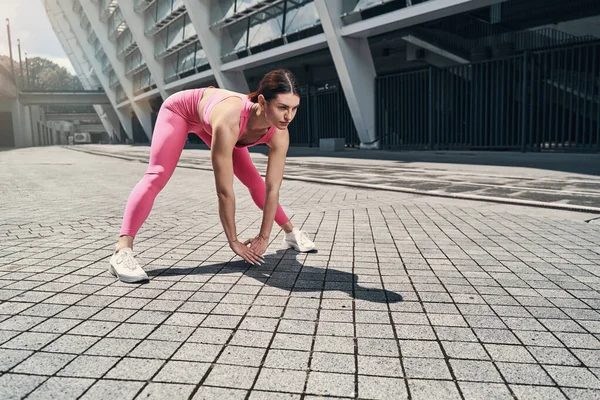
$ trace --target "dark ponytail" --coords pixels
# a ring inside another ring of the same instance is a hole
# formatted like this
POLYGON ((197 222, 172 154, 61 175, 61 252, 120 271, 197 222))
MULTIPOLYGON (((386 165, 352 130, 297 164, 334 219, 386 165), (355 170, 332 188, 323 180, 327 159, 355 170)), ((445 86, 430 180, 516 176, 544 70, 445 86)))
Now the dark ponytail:
POLYGON ((279 93, 291 93, 299 96, 299 90, 297 85, 295 76, 287 69, 279 69, 266 73, 260 82, 258 89, 254 92, 248 94, 248 98, 253 102, 257 104, 259 95, 263 95, 267 101, 274 99, 279 93))

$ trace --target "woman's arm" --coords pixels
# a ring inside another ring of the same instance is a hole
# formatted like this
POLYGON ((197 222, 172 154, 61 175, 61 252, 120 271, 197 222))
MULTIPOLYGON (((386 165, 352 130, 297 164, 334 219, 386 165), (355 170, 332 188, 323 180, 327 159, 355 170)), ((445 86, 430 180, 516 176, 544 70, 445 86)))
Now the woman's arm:
POLYGON ((238 139, 239 129, 239 108, 237 111, 232 106, 234 112, 226 110, 222 113, 215 107, 216 114, 215 119, 211 121, 212 129, 211 158, 214 172, 216 189, 219 206, 219 216, 229 244, 233 251, 252 264, 259 264, 262 258, 244 244, 238 241, 235 222, 235 198, 233 188, 233 169, 232 154, 234 146, 238 139))
POLYGON ((262 255, 266 249, 270 235, 279 202, 279 192, 283 177, 287 153, 289 145, 289 134, 287 129, 277 131, 268 143, 269 151, 266 178, 266 195, 261 226, 259 234, 256 238, 252 240, 252 248, 256 254, 262 255))

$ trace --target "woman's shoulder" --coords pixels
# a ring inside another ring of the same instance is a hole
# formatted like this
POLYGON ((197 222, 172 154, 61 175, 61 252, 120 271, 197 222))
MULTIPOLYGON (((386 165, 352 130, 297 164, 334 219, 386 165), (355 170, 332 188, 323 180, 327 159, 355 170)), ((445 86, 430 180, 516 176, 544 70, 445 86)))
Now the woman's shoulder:
POLYGON ((244 102, 242 97, 232 95, 222 99, 222 100, 215 104, 210 113, 210 119, 213 125, 217 124, 238 125, 240 119, 241 111, 244 106, 244 102))

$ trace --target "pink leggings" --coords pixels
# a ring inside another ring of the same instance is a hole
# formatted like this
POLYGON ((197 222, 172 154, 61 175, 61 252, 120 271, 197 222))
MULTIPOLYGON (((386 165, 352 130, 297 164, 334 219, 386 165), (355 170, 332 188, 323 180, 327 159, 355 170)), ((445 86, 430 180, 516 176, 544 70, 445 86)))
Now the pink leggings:
MULTIPOLYGON (((181 99, 181 96, 171 96, 175 98, 168 98, 159 111, 152 140, 149 164, 144 176, 134 188, 129 197, 126 207, 120 235, 126 235, 134 237, 150 213, 155 199, 159 192, 164 188, 174 171, 179 159, 187 138, 188 132, 195 132, 209 147, 211 137, 201 129, 199 125, 189 118, 181 116, 177 106, 172 104, 177 98, 181 99)), ((255 203, 262 210, 264 206, 266 194, 266 185, 253 163, 247 148, 234 148, 233 153, 233 165, 234 175, 248 188, 255 203)), ((280 226, 288 222, 289 219, 279 204, 274 221, 280 226)))

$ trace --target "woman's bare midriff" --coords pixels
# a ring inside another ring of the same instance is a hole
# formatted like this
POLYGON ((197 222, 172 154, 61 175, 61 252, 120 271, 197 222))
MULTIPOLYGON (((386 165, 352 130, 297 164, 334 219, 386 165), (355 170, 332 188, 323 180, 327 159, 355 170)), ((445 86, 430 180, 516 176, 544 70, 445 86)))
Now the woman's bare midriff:
MULTIPOLYGON (((250 145, 256 142, 262 138, 268 131, 268 129, 262 129, 259 131, 254 131, 246 129, 245 131, 241 133, 236 144, 242 146, 250 145)), ((216 91, 221 90, 231 93, 236 93, 225 89, 211 88, 206 88, 203 92, 198 105, 198 112, 200 121, 202 125, 204 125, 203 114, 203 110, 206 99, 213 95, 216 91)))

